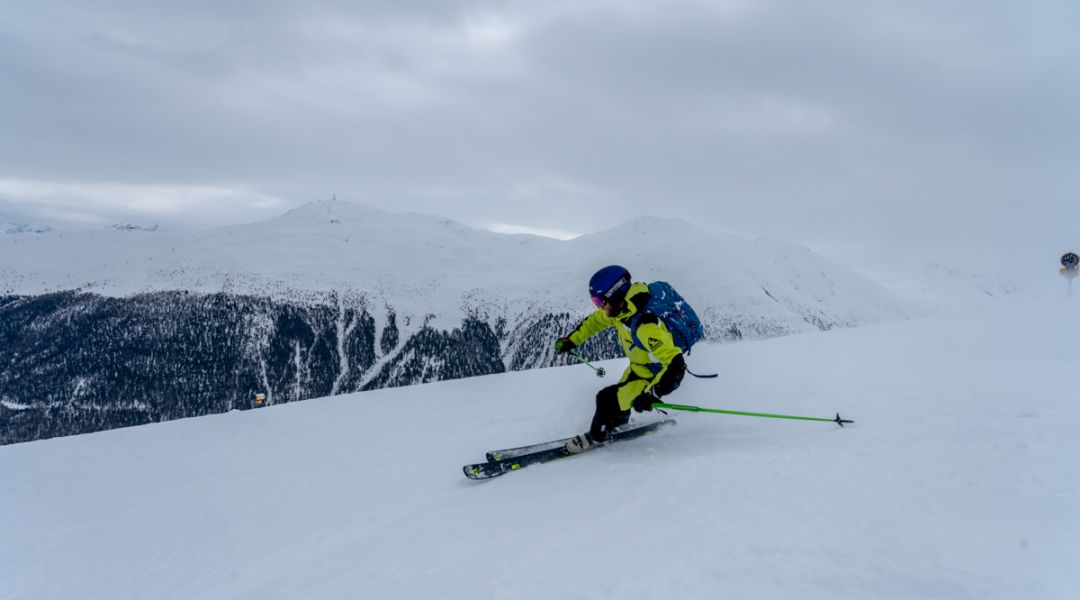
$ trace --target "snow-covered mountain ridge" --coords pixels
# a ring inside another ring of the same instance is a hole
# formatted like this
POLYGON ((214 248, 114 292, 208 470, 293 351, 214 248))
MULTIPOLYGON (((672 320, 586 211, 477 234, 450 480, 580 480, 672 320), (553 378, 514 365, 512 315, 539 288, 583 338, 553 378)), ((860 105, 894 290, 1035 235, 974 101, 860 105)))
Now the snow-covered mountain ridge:
POLYGON ((433 315, 445 326, 457 325, 471 309, 510 307, 508 313, 529 311, 530 303, 581 312, 584 283, 597 267, 611 263, 627 265, 639 280, 665 279, 674 283, 707 312, 732 317, 742 311, 773 322, 760 332, 804 330, 818 325, 845 326, 908 316, 908 307, 883 288, 796 245, 767 237, 756 241, 708 234, 683 221, 644 217, 566 242, 534 236, 497 234, 434 216, 388 212, 340 201, 310 203, 269 221, 196 233, 97 230, 41 233, 0 239, 0 294, 29 295, 76 289, 112 297, 174 289, 205 293, 228 292, 303 301, 328 293, 361 293, 372 307, 390 306, 399 314, 433 315))
POLYGON ((0 234, 42 233, 49 232, 51 228, 43 226, 34 226, 20 223, 0 222, 0 234))
MULTIPOLYGON (((751 339, 901 319, 915 312, 886 289, 801 247, 768 237, 753 241, 709 234, 676 219, 641 218, 571 241, 487 232, 437 217, 386 212, 343 202, 308 204, 270 221, 197 233, 132 230, 57 232, 0 237, 0 444, 249 407, 257 392, 271 404, 342 393, 560 364, 550 345, 591 311, 585 284, 596 267, 624 263, 639 280, 667 280, 683 293, 703 319, 711 342, 751 339)), ((591 358, 609 358, 619 353, 610 335, 594 338, 582 351, 591 358)))

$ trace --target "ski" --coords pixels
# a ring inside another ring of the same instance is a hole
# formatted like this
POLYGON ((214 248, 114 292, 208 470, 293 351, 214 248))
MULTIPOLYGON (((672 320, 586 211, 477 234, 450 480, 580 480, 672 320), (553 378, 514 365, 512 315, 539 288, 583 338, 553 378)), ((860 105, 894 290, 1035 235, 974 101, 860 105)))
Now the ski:
MULTIPOLYGON (((532 465, 569 457, 575 455, 567 453, 564 447, 560 445, 509 458, 463 466, 463 471, 466 477, 476 480, 489 479, 532 465)), ((613 432, 601 446, 613 443, 635 439, 651 433, 666 425, 675 425, 675 420, 667 419, 636 427, 613 432)), ((538 446, 550 445, 556 442, 547 442, 538 446)))
POLYGON ((521 456, 541 451, 564 446, 572 437, 567 438, 512 448, 488 451, 486 455, 487 462, 495 462, 512 459, 521 456))
MULTIPOLYGON (((573 438, 569 437, 560 439, 517 447, 488 451, 485 458, 490 462, 496 462, 511 459, 528 454, 563 446, 573 438)), ((624 425, 619 428, 615 428, 614 433, 616 433, 636 428, 636 425, 624 425)))

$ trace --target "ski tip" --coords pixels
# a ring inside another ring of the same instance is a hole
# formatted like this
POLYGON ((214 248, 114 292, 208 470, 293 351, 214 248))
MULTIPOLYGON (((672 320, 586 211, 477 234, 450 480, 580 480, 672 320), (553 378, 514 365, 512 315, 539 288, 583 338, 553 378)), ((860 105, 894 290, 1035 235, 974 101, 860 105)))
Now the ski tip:
POLYGON ((507 471, 500 469, 492 469, 483 464, 477 464, 473 465, 463 465, 463 473, 469 480, 480 481, 491 479, 502 475, 507 471))

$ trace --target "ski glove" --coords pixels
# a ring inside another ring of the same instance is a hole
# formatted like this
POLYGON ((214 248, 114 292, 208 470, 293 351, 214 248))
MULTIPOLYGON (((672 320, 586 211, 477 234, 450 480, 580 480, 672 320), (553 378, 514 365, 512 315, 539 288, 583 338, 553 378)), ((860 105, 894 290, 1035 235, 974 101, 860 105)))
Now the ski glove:
POLYGON ((562 354, 567 353, 575 349, 578 346, 567 337, 562 337, 557 340, 555 344, 555 349, 557 353, 562 354))
POLYGON ((657 391, 654 387, 635 398, 632 407, 636 412, 649 411, 653 411, 653 405, 661 402, 657 391))

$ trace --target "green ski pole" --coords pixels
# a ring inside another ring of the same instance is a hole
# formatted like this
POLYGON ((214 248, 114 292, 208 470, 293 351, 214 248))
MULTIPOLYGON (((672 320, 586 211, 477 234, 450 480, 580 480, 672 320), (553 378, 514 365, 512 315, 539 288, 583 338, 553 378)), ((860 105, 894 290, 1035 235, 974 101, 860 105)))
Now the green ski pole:
POLYGON ((569 353, 579 360, 581 362, 590 368, 594 370, 594 371, 598 377, 604 377, 606 373, 604 369, 599 367, 596 367, 577 353, 576 351, 572 350, 569 353))
POLYGON ((838 413, 834 419, 809 417, 777 414, 711 409, 693 406, 661 403, 651 405, 656 408, 675 410, 691 412, 703 412, 734 415, 772 418, 814 421, 833 422, 843 427, 845 423, 854 423, 854 421, 841 419, 838 413))

